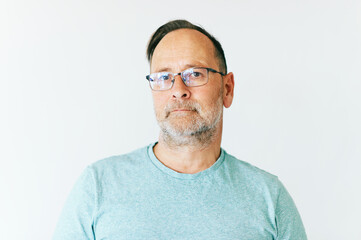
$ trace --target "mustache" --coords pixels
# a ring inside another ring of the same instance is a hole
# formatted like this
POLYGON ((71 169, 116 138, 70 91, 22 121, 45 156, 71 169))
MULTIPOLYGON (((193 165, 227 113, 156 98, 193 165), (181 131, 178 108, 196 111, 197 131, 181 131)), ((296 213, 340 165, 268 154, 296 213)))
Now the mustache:
POLYGON ((166 105, 164 111, 165 109, 166 117, 168 117, 169 116, 171 112, 177 109, 185 109, 190 111, 194 111, 198 113, 201 109, 201 107, 198 103, 190 101, 174 101, 176 102, 171 102, 166 105))

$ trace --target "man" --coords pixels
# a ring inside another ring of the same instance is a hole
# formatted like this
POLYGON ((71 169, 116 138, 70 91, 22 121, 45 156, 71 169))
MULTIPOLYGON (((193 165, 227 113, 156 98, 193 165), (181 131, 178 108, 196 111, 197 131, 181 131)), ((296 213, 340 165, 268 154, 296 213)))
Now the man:
POLYGON ((306 236, 302 222, 293 201, 277 177, 263 171, 230 155, 221 148, 223 106, 227 108, 231 106, 234 92, 234 78, 232 73, 227 73, 227 66, 222 48, 218 41, 203 29, 183 20, 176 20, 161 26, 153 35, 149 43, 147 53, 150 64, 150 73, 147 77, 152 91, 156 117, 160 127, 159 141, 148 146, 125 155, 111 157, 92 164, 84 171, 74 187, 66 203, 54 235, 54 240, 106 239, 110 240, 129 239, 257 239, 281 239, 304 240, 306 236))

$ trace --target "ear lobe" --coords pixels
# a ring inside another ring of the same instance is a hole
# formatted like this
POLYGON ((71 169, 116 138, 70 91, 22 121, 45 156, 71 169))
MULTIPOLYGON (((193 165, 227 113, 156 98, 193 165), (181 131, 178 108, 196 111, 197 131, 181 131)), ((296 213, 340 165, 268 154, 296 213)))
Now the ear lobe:
POLYGON ((223 103, 226 108, 229 108, 231 105, 233 100, 234 92, 234 76, 232 72, 231 72, 224 76, 224 90, 223 103))

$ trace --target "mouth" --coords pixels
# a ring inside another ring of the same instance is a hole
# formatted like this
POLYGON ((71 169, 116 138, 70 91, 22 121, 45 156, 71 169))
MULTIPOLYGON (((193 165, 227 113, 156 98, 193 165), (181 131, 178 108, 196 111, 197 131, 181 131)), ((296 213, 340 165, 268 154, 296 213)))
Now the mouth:
POLYGON ((195 112, 197 112, 197 110, 195 109, 190 109, 181 108, 177 109, 172 109, 172 110, 168 112, 167 111, 166 118, 170 116, 172 114, 187 114, 195 112))
POLYGON ((173 109, 169 112, 172 113, 184 113, 197 112, 197 110, 193 108, 175 108, 177 109, 173 109))
POLYGON ((187 109, 175 109, 170 112, 188 112, 193 111, 195 110, 187 109))

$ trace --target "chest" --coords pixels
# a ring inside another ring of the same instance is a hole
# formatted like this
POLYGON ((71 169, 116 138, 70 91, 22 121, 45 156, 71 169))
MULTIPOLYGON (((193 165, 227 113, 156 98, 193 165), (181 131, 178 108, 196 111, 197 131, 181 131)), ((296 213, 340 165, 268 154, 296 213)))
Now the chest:
POLYGON ((262 196, 250 193, 241 189, 235 189, 229 186, 219 186, 215 184, 203 184, 198 186, 180 185, 171 184, 160 186, 146 184, 142 186, 134 187, 128 189, 124 187, 113 192, 107 196, 103 196, 100 202, 95 221, 94 227, 96 239, 108 240, 133 239, 254 239, 272 239, 276 234, 271 212, 262 196))

